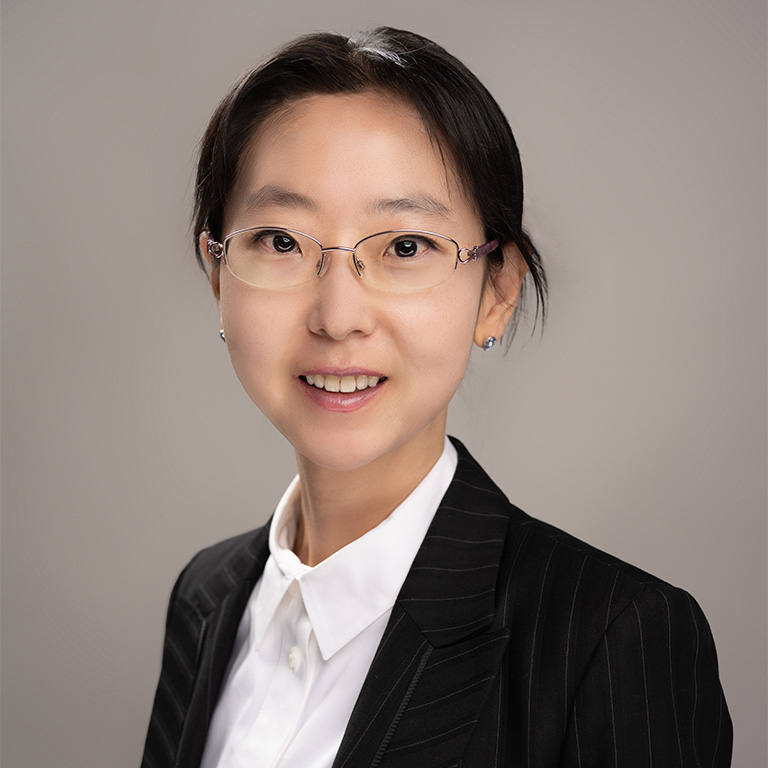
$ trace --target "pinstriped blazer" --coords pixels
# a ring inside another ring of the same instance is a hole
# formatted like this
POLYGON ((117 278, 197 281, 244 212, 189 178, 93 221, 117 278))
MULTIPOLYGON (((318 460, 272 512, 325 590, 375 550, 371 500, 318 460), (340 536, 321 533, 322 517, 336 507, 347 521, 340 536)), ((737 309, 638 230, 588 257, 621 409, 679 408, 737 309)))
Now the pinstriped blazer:
MULTIPOLYGON (((584 766, 646 767, 729 766, 732 741, 731 723, 719 681, 713 638, 700 608, 688 594, 528 516, 512 505, 457 440, 459 459, 456 473, 405 581, 343 737, 334 767, 465 768, 584 766)), ((170 599, 162 666, 142 764, 142 768, 198 768, 242 612, 268 557, 268 527, 220 543, 198 554, 180 575, 170 599)))

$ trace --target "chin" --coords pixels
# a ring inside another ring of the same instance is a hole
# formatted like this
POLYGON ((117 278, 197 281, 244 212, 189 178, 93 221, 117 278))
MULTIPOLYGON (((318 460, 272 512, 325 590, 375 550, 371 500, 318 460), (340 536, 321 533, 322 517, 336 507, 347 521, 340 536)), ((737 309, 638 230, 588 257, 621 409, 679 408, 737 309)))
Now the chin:
POLYGON ((369 423, 358 428, 328 429, 313 435, 285 435, 294 448, 299 458, 330 471, 339 472, 351 472, 380 462, 381 471, 387 471, 388 462, 393 462, 390 467, 412 468, 414 460, 431 454, 433 450, 442 451, 444 432, 444 420, 430 422, 415 430, 398 429, 396 423, 388 424, 393 429, 387 430, 381 423, 374 429, 369 423))
POLYGON ((326 470, 337 472, 350 472, 366 466, 374 462, 387 451, 379 451, 369 438, 364 441, 353 439, 336 440, 325 438, 309 441, 310 444, 303 444, 303 441, 291 442, 300 458, 326 470))

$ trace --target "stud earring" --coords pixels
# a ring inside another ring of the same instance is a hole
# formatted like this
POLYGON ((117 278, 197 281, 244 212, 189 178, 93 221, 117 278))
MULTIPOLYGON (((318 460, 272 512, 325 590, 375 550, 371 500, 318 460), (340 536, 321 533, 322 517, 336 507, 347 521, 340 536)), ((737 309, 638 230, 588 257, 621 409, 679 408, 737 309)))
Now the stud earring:
POLYGON ((220 329, 220 336, 222 340, 222 341, 226 342, 225 334, 223 329, 220 329))
POLYGON ((497 339, 493 336, 489 336, 485 341, 483 345, 483 350, 488 351, 497 343, 497 339))

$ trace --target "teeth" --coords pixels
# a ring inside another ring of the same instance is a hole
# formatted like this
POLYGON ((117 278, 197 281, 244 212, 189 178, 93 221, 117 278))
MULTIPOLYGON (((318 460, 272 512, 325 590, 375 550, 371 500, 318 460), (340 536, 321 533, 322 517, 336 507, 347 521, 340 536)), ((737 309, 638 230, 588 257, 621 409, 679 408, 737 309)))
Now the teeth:
POLYGON ((338 377, 334 375, 323 376, 322 374, 305 375, 307 383, 317 388, 332 392, 352 393, 357 390, 361 390, 374 387, 379 383, 381 377, 363 375, 338 377))

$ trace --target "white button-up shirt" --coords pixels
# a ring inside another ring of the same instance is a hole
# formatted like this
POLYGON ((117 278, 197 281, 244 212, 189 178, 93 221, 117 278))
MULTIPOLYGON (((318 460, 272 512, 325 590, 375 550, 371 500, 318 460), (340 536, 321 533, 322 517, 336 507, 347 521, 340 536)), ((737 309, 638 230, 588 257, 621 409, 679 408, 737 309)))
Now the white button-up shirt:
POLYGON ((381 524, 314 567, 305 566, 293 552, 298 520, 298 477, 290 484, 275 512, 269 536, 270 557, 244 611, 220 698, 212 719, 201 768, 331 768, 348 721, 399 592, 441 500, 452 479, 457 465, 457 452, 446 437, 443 454, 422 482, 381 524))

